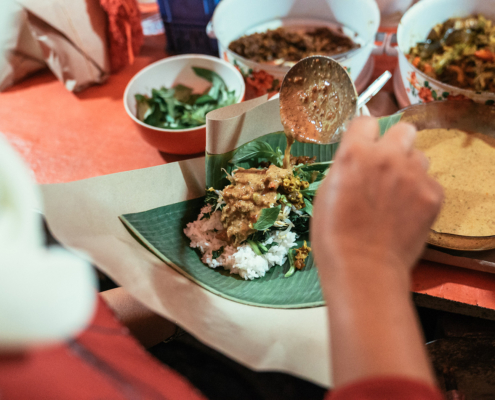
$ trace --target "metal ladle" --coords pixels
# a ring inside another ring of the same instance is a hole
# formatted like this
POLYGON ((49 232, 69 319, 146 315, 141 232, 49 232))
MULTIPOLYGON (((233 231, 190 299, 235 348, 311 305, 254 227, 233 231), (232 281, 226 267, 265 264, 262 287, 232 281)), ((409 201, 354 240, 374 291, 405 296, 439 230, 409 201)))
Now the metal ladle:
POLYGON ((358 97, 355 86, 344 68, 332 58, 324 56, 312 56, 301 60, 290 69, 286 75, 282 84, 280 94, 280 111, 282 123, 286 132, 298 141, 325 144, 333 143, 338 141, 347 121, 353 118, 358 110, 363 106, 382 88, 392 75, 388 70, 377 79, 358 97))

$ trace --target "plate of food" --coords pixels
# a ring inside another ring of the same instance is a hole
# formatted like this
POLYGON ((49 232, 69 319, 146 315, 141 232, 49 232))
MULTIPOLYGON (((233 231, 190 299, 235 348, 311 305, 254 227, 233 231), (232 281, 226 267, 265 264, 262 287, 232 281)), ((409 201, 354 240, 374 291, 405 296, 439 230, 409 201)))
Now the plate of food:
POLYGON ((418 129, 416 148, 424 152, 430 163, 429 174, 443 186, 445 196, 440 213, 432 227, 428 240, 430 244, 449 249, 471 251, 495 249, 495 162, 495 107, 464 101, 438 102, 411 106, 403 110, 401 120, 413 123, 418 129))
MULTIPOLYGON (((199 285, 223 297, 246 304, 276 308, 299 308, 320 306, 324 304, 316 268, 313 261, 308 233, 312 214, 312 203, 319 185, 329 169, 338 144, 323 145, 295 142, 286 155, 287 140, 284 132, 275 132, 257 137, 224 153, 207 153, 205 160, 205 196, 141 212, 122 215, 120 219, 134 238, 164 262, 199 285)), ((399 120, 401 116, 393 116, 381 120, 381 128, 383 132, 393 123, 399 120)), ((278 100, 268 102, 274 110, 278 107, 278 100)))

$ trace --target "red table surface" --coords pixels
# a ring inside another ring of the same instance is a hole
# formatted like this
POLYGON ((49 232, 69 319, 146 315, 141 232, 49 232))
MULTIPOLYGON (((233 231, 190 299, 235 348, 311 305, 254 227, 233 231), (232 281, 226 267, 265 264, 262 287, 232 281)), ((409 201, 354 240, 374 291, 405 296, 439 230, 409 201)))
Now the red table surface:
MULTIPOLYGON (((0 130, 17 150, 34 172, 39 184, 68 182, 113 173, 154 166, 187 158, 189 156, 178 156, 160 153, 142 139, 136 126, 125 112, 122 99, 125 86, 134 74, 147 65, 166 56, 164 52, 164 38, 160 36, 148 39, 135 63, 109 78, 106 84, 89 88, 79 94, 70 93, 48 72, 41 73, 0 94, 0 130)), ((419 305, 495 319, 495 275, 428 262, 421 261, 413 276, 413 290, 419 305)), ((388 56, 375 57, 374 79, 386 69, 393 71, 397 60, 388 56)), ((391 82, 384 89, 392 92, 391 82)))

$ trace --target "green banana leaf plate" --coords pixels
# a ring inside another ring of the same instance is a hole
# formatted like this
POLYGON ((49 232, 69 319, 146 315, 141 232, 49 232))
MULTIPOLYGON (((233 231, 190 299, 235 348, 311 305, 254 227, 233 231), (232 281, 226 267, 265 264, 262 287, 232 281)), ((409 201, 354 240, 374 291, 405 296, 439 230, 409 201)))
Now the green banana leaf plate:
MULTIPOLYGON (((189 246, 190 241, 182 231, 188 223, 194 221, 204 203, 204 196, 138 213, 122 215, 121 220, 134 238, 167 264, 197 284, 218 295, 237 302, 256 306, 276 308, 304 308, 324 305, 324 302, 316 268, 311 254, 306 263, 306 267, 287 278, 283 277, 289 268, 288 261, 285 265, 272 267, 263 278, 247 281, 220 268, 212 269, 201 262, 201 254, 189 246)), ((229 172, 234 167, 228 162, 237 150, 224 154, 206 156, 206 182, 208 187, 223 188, 228 182, 224 177, 223 168, 229 172)), ((297 155, 317 156, 317 162, 331 161, 339 144, 323 145, 296 142, 293 146, 291 154, 297 155)), ((276 132, 256 139, 270 144, 274 150, 279 147, 283 152, 287 144, 283 132, 276 132)), ((381 134, 400 119, 400 114, 380 119, 381 134)), ((297 244, 301 244, 308 237, 300 237, 297 244)), ((239 166, 249 167, 249 163, 240 163, 239 166)))

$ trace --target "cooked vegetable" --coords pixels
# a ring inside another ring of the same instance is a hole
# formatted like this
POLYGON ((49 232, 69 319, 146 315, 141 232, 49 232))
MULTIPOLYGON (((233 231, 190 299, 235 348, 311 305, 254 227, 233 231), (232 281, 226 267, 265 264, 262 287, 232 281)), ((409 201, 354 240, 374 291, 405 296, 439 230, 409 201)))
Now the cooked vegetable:
POLYGON ((304 268, 305 264, 305 261, 311 251, 311 247, 308 247, 306 242, 305 240, 303 246, 295 250, 296 254, 294 258, 295 258, 295 267, 300 270, 304 268))
POLYGON ((152 93, 151 97, 144 95, 138 94, 134 95, 137 103, 137 118, 145 123, 156 127, 168 129, 182 129, 200 126, 206 124, 206 114, 211 111, 235 103, 237 98, 234 90, 229 91, 223 79, 215 72, 207 69, 192 67, 195 74, 211 83, 211 86, 201 94, 194 94, 192 88, 180 84, 170 89, 163 87, 159 89, 152 89, 152 93))
POLYGON ((435 26, 430 32, 426 41, 419 43, 411 49, 407 57, 412 64, 429 76, 451 85, 466 89, 495 92, 495 27, 492 21, 487 19, 481 15, 462 18, 453 18, 435 26))
POLYGON ((246 263, 247 270, 239 272, 244 278, 250 279, 276 262, 285 262, 285 256, 289 259, 290 269, 285 276, 289 278, 296 270, 304 268, 306 259, 312 249, 305 244, 294 250, 298 236, 308 237, 309 223, 313 210, 313 198, 331 162, 315 163, 316 157, 301 156, 293 157, 288 169, 282 168, 283 152, 278 148, 274 149, 268 143, 261 141, 254 141, 239 147, 228 162, 233 166, 230 172, 223 170, 229 183, 221 189, 208 188, 206 192, 205 203, 197 220, 186 227, 185 233, 196 241, 200 232, 207 235, 208 245, 203 244, 203 254, 209 254, 202 260, 210 266, 232 266, 236 272, 240 265, 246 263), (245 272, 250 269, 258 271, 252 274, 245 272), (265 266, 259 270, 257 262, 265 266), (256 262, 250 258, 259 256, 256 262), (252 166, 246 169, 241 166, 252 166))
POLYGON ((244 36, 230 43, 229 48, 232 51, 248 59, 264 63, 271 63, 277 65, 290 65, 308 56, 317 54, 332 55, 343 53, 361 46, 339 31, 332 30, 325 27, 318 28, 311 31, 301 32, 282 27, 275 30, 268 30, 264 32, 244 36))

